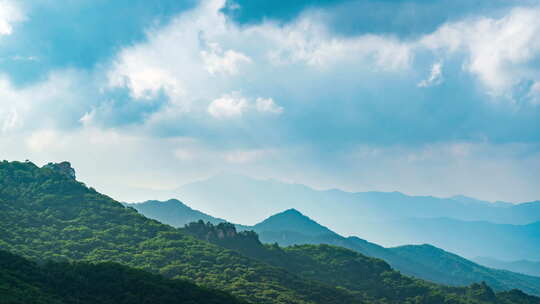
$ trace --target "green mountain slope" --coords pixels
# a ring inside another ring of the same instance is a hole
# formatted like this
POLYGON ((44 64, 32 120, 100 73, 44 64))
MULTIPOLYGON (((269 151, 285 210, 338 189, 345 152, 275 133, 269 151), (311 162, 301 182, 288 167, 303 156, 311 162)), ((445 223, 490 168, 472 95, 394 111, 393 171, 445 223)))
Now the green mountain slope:
POLYGON ((175 228, 141 216, 134 209, 128 208, 63 174, 51 169, 36 167, 33 163, 1 162, 0 167, 0 240, 0 248, 36 260, 80 260, 94 262, 111 261, 161 274, 171 278, 186 279, 207 287, 228 291, 252 303, 353 303, 359 302, 346 292, 301 278, 282 269, 276 268, 189 236, 175 228))
POLYGON ((465 283, 473 282, 484 281, 497 290, 505 290, 518 287, 528 293, 540 295, 540 277, 530 276, 503 270, 497 270, 482 266, 456 255, 430 245, 421 245, 419 246, 401 246, 388 249, 402 257, 415 260, 428 268, 443 270, 445 275, 443 278, 445 284, 458 285, 465 283))
POLYGON ((41 304, 124 304, 146 303, 165 304, 238 304, 245 303, 222 292, 202 288, 194 284, 184 281, 167 279, 161 276, 152 274, 113 263, 94 264, 84 263, 47 263, 42 266, 23 258, 4 251, 0 251, 0 304, 24 304, 28 303, 41 304))
POLYGON ((476 303, 507 304, 507 297, 527 303, 538 303, 537 298, 516 293, 495 294, 487 285, 477 284, 467 288, 444 287, 405 277, 394 271, 383 261, 372 259, 350 250, 329 246, 311 246, 286 249, 262 246, 253 232, 242 233, 239 239, 233 231, 219 229, 190 234, 191 230, 174 228, 149 219, 76 181, 69 175, 50 168, 39 168, 31 163, 1 162, 0 167, 0 218, 0 248, 37 260, 101 262, 111 261, 161 274, 170 278, 185 279, 206 287, 227 291, 251 303, 264 304, 396 303, 451 303, 455 304, 476 303), (235 241, 229 243, 229 235, 235 241))
POLYGON ((253 226, 253 230, 260 234, 261 240, 266 243, 277 243, 285 246, 299 244, 331 244, 351 249, 367 255, 383 259, 396 269, 413 276, 438 283, 459 286, 463 286, 478 282, 484 281, 497 290, 507 290, 515 288, 521 289, 531 294, 540 295, 540 278, 507 271, 497 270, 482 266, 459 256, 429 245, 412 245, 393 248, 386 248, 366 241, 356 237, 343 237, 333 232, 328 233, 327 228, 298 212, 288 212, 269 217, 273 221, 264 221, 260 224, 253 226), (282 217, 288 221, 288 225, 283 229, 276 217, 282 217), (324 234, 313 235, 313 231, 324 231, 324 234), (297 225, 293 223, 302 223, 297 225))
POLYGON ((263 245, 259 240, 255 232, 249 231, 237 232, 234 224, 222 223, 215 226, 210 223, 199 222, 186 225, 185 231, 197 237, 239 252, 243 254, 266 262, 272 265, 284 268, 303 277, 341 288, 366 300, 370 303, 512 303, 516 300, 526 303, 540 303, 540 298, 530 297, 516 290, 496 294, 484 283, 472 285, 468 287, 447 287, 404 276, 393 270, 384 261, 366 256, 354 251, 339 247, 324 245, 304 245, 282 248, 276 245, 263 245))

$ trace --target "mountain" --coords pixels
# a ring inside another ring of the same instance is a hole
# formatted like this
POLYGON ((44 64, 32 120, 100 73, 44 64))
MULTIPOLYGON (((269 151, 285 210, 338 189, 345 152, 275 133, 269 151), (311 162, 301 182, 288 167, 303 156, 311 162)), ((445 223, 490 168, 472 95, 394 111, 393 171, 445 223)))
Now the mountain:
POLYGON ((127 208, 109 197, 105 196, 64 174, 48 168, 40 168, 29 162, 5 162, 0 162, 0 242, 0 248, 33 260, 104 262, 115 262, 177 279, 189 280, 205 287, 226 291, 250 303, 273 304, 289 303, 300 304, 353 303, 361 301, 346 291, 314 281, 302 278, 283 269, 277 268, 204 241, 199 240, 175 228, 144 217, 131 208, 127 208))
MULTIPOLYGON (((276 243, 282 246, 309 244, 326 244, 338 246, 350 249, 368 256, 382 259, 389 263, 392 267, 408 275, 438 283, 459 286, 464 286, 479 282, 484 281, 497 290, 506 290, 518 288, 532 294, 540 295, 540 278, 533 277, 505 271, 496 270, 481 266, 456 255, 428 245, 416 246, 406 246, 394 248, 386 248, 356 237, 343 237, 316 222, 295 209, 290 209, 267 218, 260 223, 250 227, 246 226, 236 226, 238 230, 247 231, 252 230, 258 233, 260 240, 264 243, 276 243), (412 252, 415 254, 406 254, 412 252)), ((141 210, 144 215, 174 226, 175 221, 167 217, 156 217, 156 212, 141 210)), ((169 213, 179 214, 186 209, 189 213, 190 208, 176 203, 177 210, 169 213)), ((205 232, 199 233, 198 237, 205 236, 205 232)), ((208 215, 203 214, 208 218, 215 219, 208 215)))
POLYGON ((485 267, 456 255, 430 245, 410 246, 390 248, 392 252, 400 256, 414 261, 428 268, 437 269, 445 274, 438 282, 451 285, 461 285, 467 282, 474 282, 483 281, 487 283, 496 290, 505 290, 510 287, 514 288, 518 287, 531 293, 540 295, 540 277, 529 276, 504 270, 499 270, 485 267))
POLYGON ((290 232, 300 231, 304 234, 309 236, 330 235, 335 233, 323 226, 318 224, 295 209, 290 209, 272 216, 260 223, 250 228, 256 231, 275 231, 278 229, 281 231, 292 231, 290 232))
POLYGON ((158 219, 162 222, 177 227, 182 227, 186 224, 200 220, 216 224, 226 221, 224 220, 212 217, 197 210, 192 209, 180 201, 175 199, 172 199, 167 201, 159 201, 153 200, 140 203, 128 204, 124 204, 125 206, 134 208, 139 212, 150 218, 158 219))
POLYGON ((216 225, 200 221, 186 226, 185 230, 197 237, 263 261, 275 266, 314 280, 318 280, 330 285, 339 286, 355 294, 360 295, 369 302, 374 301, 384 293, 385 298, 382 303, 450 303, 461 300, 465 296, 467 303, 521 303, 539 303, 540 298, 529 296, 515 289, 511 291, 496 294, 483 282, 479 284, 475 283, 468 287, 445 287, 441 289, 435 284, 403 276, 398 272, 393 271, 388 264, 381 260, 368 257, 354 251, 339 247, 324 245, 299 245, 282 248, 276 245, 264 245, 257 239, 257 234, 252 231, 237 232, 233 224, 223 223, 216 225))
POLYGON ((260 235, 261 241, 268 243, 277 243, 283 246, 303 244, 331 244, 351 249, 369 256, 380 258, 388 262, 391 266, 405 274, 443 284, 462 286, 483 281, 498 290, 506 290, 514 288, 520 288, 530 293, 540 295, 540 278, 484 267, 461 257, 430 245, 414 245, 386 248, 366 241, 356 237, 342 237, 295 210, 290 210, 273 216, 251 228, 260 235))
POLYGON ((185 281, 167 279, 161 276, 113 263, 92 264, 79 262, 75 263, 58 263, 50 262, 40 265, 5 251, 0 251, 0 303, 21 304, 29 303, 40 304, 86 304, 103 303, 126 304, 130 303, 181 304, 240 304, 245 303, 225 293, 201 287, 185 281))
MULTIPOLYGON (((231 224, 214 225, 200 221, 193 226, 178 229, 147 218, 64 174, 48 168, 40 168, 29 162, 4 162, 0 166, 0 248, 41 263, 49 259, 60 263, 76 261, 86 263, 114 262, 159 274, 169 278, 188 280, 206 288, 213 288, 231 293, 249 303, 266 304, 399 303, 430 303, 481 304, 539 303, 540 299, 515 290, 496 294, 487 284, 474 284, 468 287, 447 287, 407 277, 393 270, 384 261, 370 258, 348 249, 324 245, 308 245, 282 249, 278 246, 263 246, 252 232, 237 233, 231 224)), ((68 281, 77 280, 87 282, 86 275, 73 278, 60 272, 60 278, 68 281)), ((111 274, 101 282, 113 284, 119 278, 111 274)), ((23 278, 22 282, 29 285, 25 293, 33 292, 30 278, 23 278)))
POLYGON ((492 258, 484 257, 479 257, 474 259, 474 261, 482 265, 494 268, 503 269, 514 272, 521 273, 534 276, 540 276, 540 262, 536 261, 521 260, 515 261, 505 261, 497 260, 492 258))
POLYGON ((503 260, 540 260, 540 222, 523 225, 498 224, 482 221, 465 221, 447 218, 416 218, 392 221, 373 225, 386 231, 391 238, 401 244, 406 243, 420 244, 427 243, 456 253, 460 255, 472 258, 480 256, 485 256, 503 260))
POLYGON ((330 229, 342 235, 356 235, 362 238, 374 241, 385 246, 397 246, 407 244, 420 244, 429 243, 441 248, 469 258, 484 256, 507 260, 517 260, 522 259, 539 260, 540 251, 537 231, 531 230, 540 219, 540 202, 525 203, 514 205, 502 202, 492 203, 462 196, 447 198, 439 198, 428 196, 410 196, 397 192, 368 192, 352 193, 336 190, 319 191, 300 184, 289 184, 273 180, 259 180, 239 175, 224 174, 182 186, 175 192, 175 196, 181 198, 206 213, 217 214, 232 222, 253 225, 264 220, 269 214, 273 214, 292 208, 308 214, 317 221, 323 223, 330 229), (461 227, 472 227, 481 222, 489 225, 470 233, 461 227), (504 238, 496 237, 494 231, 503 231, 504 238), (429 225, 433 229, 424 229, 425 225, 429 225), (511 247, 517 250, 506 250, 511 247))
MULTIPOLYGON (((273 180, 261 180, 234 174, 222 174, 200 181, 187 184, 177 189, 174 195, 200 208, 204 213, 217 214, 235 222, 243 223, 242 219, 249 218, 254 219, 254 223, 262 221, 268 214, 274 214, 287 209, 294 208, 304 212, 308 212, 318 220, 338 217, 343 223, 324 221, 332 224, 332 229, 341 233, 359 231, 346 231, 350 220, 365 219, 369 221, 410 218, 436 218, 445 217, 467 221, 488 221, 494 223, 522 225, 540 221, 540 202, 533 202, 514 205, 500 202, 494 203, 478 200, 462 196, 456 196, 449 198, 440 198, 429 196, 410 196, 397 192, 362 192, 352 193, 335 189, 321 191, 299 184, 291 184, 273 180), (231 211, 233 206, 244 208, 239 214, 231 211)), ((357 227, 359 223, 353 223, 352 227, 357 227)))

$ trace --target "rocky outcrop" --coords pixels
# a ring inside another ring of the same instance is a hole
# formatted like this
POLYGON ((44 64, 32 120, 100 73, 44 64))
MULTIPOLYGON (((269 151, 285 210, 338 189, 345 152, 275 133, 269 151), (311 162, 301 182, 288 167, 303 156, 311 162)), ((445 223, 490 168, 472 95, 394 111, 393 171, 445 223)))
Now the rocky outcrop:
POLYGON ((65 162, 55 163, 49 163, 46 165, 42 167, 44 168, 48 168, 55 171, 63 174, 75 180, 76 178, 76 174, 75 169, 73 169, 70 162, 64 161, 65 162))

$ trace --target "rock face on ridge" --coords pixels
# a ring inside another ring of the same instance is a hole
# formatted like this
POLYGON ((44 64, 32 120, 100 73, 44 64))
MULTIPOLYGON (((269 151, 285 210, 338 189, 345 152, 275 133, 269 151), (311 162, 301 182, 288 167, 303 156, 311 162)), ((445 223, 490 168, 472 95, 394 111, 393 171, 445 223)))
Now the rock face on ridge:
POLYGON ((63 174, 73 179, 74 181, 76 178, 76 173, 74 168, 72 168, 71 163, 67 161, 62 161, 64 162, 56 163, 48 163, 47 165, 43 166, 43 168, 47 168, 63 174))

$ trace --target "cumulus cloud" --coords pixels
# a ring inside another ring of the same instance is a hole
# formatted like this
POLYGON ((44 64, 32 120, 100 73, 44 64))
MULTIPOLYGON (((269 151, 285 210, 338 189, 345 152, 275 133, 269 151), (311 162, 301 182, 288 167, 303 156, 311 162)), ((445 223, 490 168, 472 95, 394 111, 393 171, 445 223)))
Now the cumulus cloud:
POLYGON ((2 126, 3 132, 10 132, 55 127, 72 127, 78 123, 78 114, 90 104, 95 96, 91 94, 93 86, 87 87, 82 83, 88 83, 89 79, 80 72, 69 70, 53 72, 43 81, 27 87, 15 87, 7 75, 0 75, 0 117, 3 121, 2 126))
POLYGON ((216 118, 232 118, 241 116, 248 108, 248 103, 246 99, 236 94, 229 95, 225 95, 212 101, 208 108, 208 113, 216 118))
POLYGON ((227 74, 234 74, 238 73, 239 65, 246 63, 251 63, 251 59, 247 56, 239 52, 232 50, 223 51, 216 42, 210 46, 210 50, 205 50, 201 51, 201 55, 203 59, 205 66, 206 70, 212 75, 220 73, 227 74))
POLYGON ((260 97, 256 99, 256 107, 257 111, 264 113, 280 114, 284 112, 284 108, 276 104, 272 98, 262 98, 260 97))
POLYGON ((5 35, 11 35, 13 31, 13 24, 24 20, 24 16, 20 8, 16 6, 16 4, 10 0, 0 0, 0 36, 5 35))
MULTIPOLYGON (((268 77, 280 77, 275 73, 286 73, 287 65, 300 63, 305 66, 299 70, 309 73, 310 67, 324 68, 321 73, 333 74, 337 72, 342 65, 359 66, 367 65, 370 69, 391 70, 407 69, 411 61, 411 47, 406 43, 402 43, 396 39, 370 35, 359 37, 337 38, 321 23, 306 17, 286 26, 270 23, 252 26, 242 27, 228 21, 221 11, 225 0, 213 0, 202 3, 195 9, 181 14, 169 25, 160 29, 149 31, 147 42, 123 49, 114 61, 108 77, 111 87, 127 87, 135 98, 140 98, 145 96, 154 97, 156 93, 163 91, 178 104, 185 107, 201 100, 212 100, 224 90, 232 91, 237 89, 234 85, 245 86, 246 81, 260 81, 261 75, 268 77), (242 79, 237 75, 242 69, 242 79), (224 77, 215 79, 216 74, 224 77)), ((254 92, 254 98, 264 92, 254 92)))
POLYGON ((403 69, 408 67, 411 60, 411 46, 398 40, 386 37, 368 34, 356 37, 335 37, 327 27, 313 16, 307 16, 284 27, 276 27, 269 24, 250 29, 270 41, 275 46, 267 53, 274 64, 286 64, 301 62, 311 66, 326 67, 346 62, 362 63, 372 67, 387 70, 403 69))
POLYGON ((420 43, 431 49, 437 49, 451 53, 462 52, 469 58, 464 64, 465 69, 478 77, 490 94, 495 96, 510 95, 512 90, 516 85, 525 80, 539 80, 540 74, 535 70, 530 68, 530 61, 540 58, 540 8, 515 8, 507 15, 497 19, 484 17, 446 24, 433 33, 423 38, 420 43))

